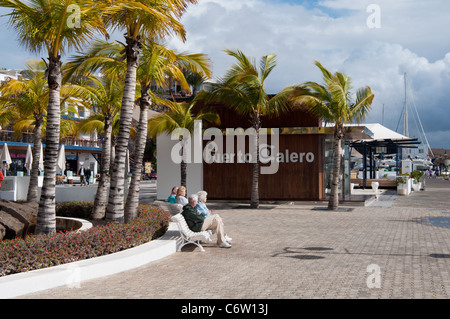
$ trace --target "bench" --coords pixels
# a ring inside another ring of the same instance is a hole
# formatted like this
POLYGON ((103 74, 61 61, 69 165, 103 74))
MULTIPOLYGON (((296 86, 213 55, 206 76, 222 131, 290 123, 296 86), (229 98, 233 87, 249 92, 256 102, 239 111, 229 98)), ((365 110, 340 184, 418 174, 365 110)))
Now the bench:
MULTIPOLYGON (((396 188, 397 184, 396 183, 396 179, 391 179, 384 178, 380 179, 367 179, 366 182, 366 187, 371 187, 371 183, 374 182, 378 182, 380 188, 396 188)), ((351 183, 352 183, 361 187, 362 187, 363 183, 363 180, 361 179, 351 179, 351 183)))
POLYGON ((172 216, 176 215, 179 213, 181 213, 183 206, 180 204, 173 204, 166 202, 157 200, 153 202, 155 203, 154 204, 169 212, 172 216))
POLYGON ((211 235, 209 231, 194 232, 190 230, 184 217, 182 214, 177 214, 172 217, 172 221, 176 223, 178 227, 182 241, 182 244, 176 249, 180 252, 182 247, 188 244, 194 244, 200 248, 201 252, 205 251, 199 241, 211 242, 211 235))

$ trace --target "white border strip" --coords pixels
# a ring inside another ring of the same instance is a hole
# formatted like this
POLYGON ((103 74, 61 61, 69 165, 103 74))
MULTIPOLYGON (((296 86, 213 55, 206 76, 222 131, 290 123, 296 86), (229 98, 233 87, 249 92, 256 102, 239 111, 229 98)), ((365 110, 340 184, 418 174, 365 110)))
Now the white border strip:
POLYGON ((74 289, 79 288, 82 282, 106 276, 133 269, 168 256, 176 252, 177 247, 180 243, 179 233, 176 224, 171 222, 168 231, 161 237, 148 243, 132 248, 112 254, 56 266, 37 270, 0 277, 0 299, 12 298, 62 286, 66 286, 74 289))

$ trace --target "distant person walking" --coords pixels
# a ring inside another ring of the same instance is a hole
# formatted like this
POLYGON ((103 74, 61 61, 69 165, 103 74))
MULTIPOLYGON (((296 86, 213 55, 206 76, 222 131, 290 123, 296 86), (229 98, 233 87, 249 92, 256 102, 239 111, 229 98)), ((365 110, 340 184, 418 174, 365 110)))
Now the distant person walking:
POLYGON ((84 167, 84 165, 81 165, 81 169, 80 167, 78 174, 80 177, 80 182, 81 186, 86 185, 85 175, 86 173, 84 167))
POLYGON ((85 171, 85 179, 88 186, 90 183, 91 171, 89 167, 90 166, 88 166, 85 171))

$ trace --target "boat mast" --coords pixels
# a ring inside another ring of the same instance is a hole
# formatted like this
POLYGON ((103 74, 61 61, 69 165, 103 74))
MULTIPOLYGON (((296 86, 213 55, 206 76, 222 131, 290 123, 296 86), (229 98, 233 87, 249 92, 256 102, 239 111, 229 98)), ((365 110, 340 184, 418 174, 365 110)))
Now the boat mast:
POLYGON ((404 114, 403 121, 403 135, 407 137, 409 137, 408 119, 407 102, 407 91, 406 84, 407 86, 406 79, 406 71, 404 74, 404 78, 405 96, 404 105, 404 109, 403 116, 404 114))

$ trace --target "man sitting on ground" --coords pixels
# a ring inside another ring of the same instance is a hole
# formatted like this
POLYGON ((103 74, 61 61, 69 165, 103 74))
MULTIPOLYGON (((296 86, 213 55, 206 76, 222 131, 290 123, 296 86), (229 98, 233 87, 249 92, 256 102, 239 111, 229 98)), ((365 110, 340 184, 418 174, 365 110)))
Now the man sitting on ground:
POLYGON ((219 215, 214 214, 205 218, 202 214, 200 214, 196 208, 198 201, 198 196, 195 194, 189 196, 188 200, 188 204, 183 207, 182 214, 186 221, 189 228, 194 232, 198 232, 208 230, 214 230, 217 235, 217 243, 220 248, 231 248, 232 246, 228 243, 226 238, 223 224, 219 215))

